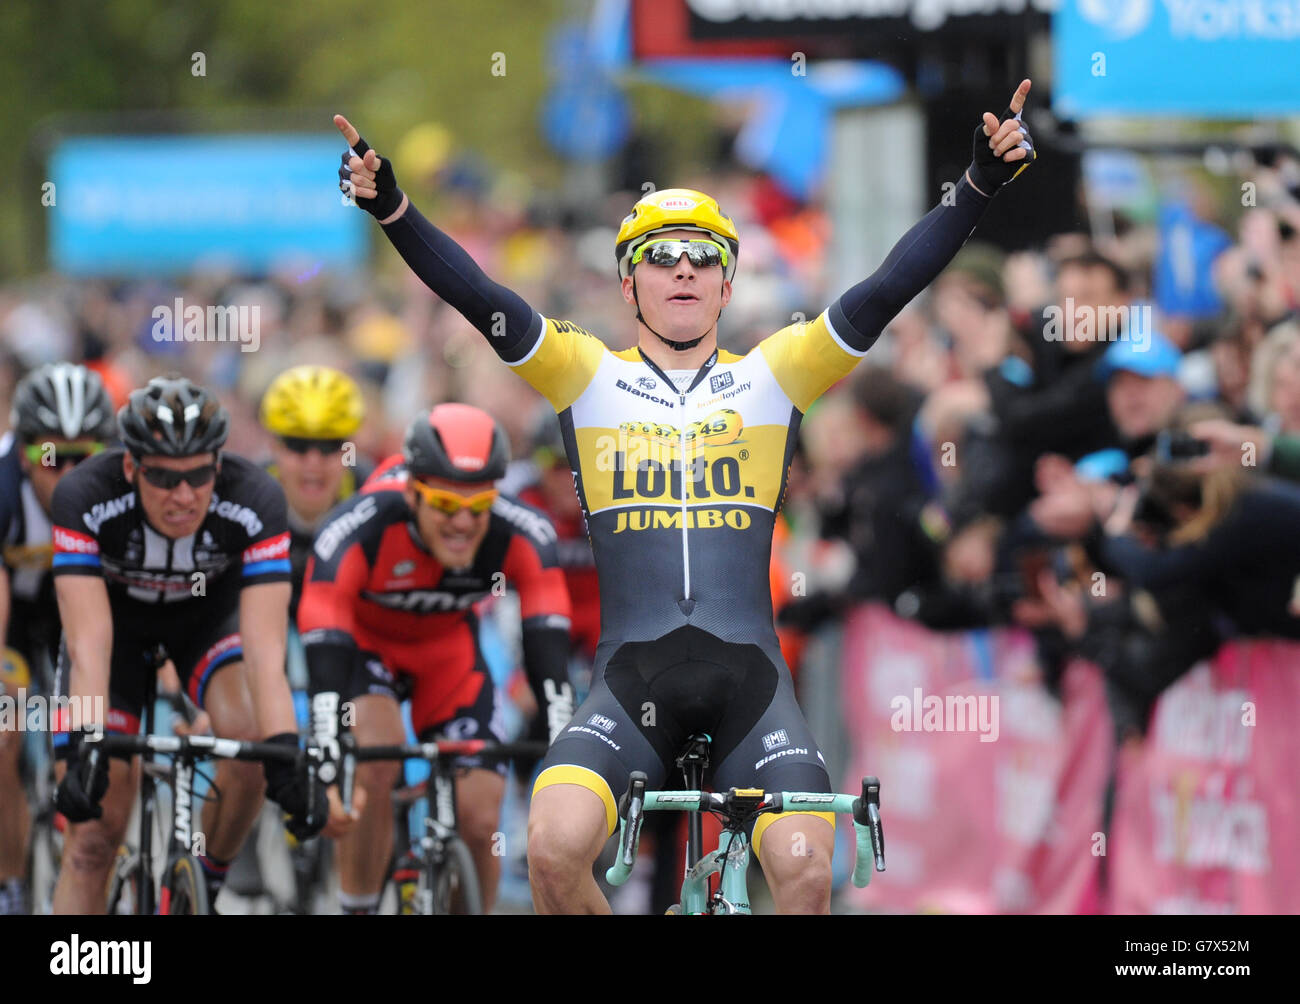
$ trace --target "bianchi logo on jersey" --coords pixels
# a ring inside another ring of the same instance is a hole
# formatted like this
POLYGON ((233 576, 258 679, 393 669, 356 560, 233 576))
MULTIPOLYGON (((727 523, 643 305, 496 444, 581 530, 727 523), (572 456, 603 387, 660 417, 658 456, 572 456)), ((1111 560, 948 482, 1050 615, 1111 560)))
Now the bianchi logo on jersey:
POLYGON ((789 744, 788 736, 786 730, 782 729, 769 733, 762 738, 762 743, 766 752, 789 744))
POLYGON ((637 386, 647 391, 654 391, 657 387, 657 381, 651 377, 641 376, 636 379, 637 386))
POLYGON ((769 763, 782 757, 798 755, 806 755, 810 752, 807 748, 799 747, 793 747, 772 753, 756 762, 753 769, 757 771, 769 763))
POLYGON ((606 716, 599 714, 594 714, 589 717, 587 724, 592 725, 607 733, 611 732, 615 728, 617 723, 612 719, 606 716))
POLYGON ((676 407, 672 401, 645 392, 634 387, 621 379, 616 379, 616 388, 657 404, 671 408, 676 407))

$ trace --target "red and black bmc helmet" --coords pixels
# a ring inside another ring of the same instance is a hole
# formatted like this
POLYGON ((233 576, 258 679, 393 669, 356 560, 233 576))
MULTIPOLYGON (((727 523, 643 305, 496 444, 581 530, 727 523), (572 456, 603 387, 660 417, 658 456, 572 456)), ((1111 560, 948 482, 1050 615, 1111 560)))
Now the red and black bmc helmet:
POLYGON ((466 483, 496 481, 504 476, 510 457, 506 433, 491 415, 478 408, 458 403, 440 404, 411 422, 407 430, 403 446, 403 455, 409 474, 414 477, 431 477, 466 483))

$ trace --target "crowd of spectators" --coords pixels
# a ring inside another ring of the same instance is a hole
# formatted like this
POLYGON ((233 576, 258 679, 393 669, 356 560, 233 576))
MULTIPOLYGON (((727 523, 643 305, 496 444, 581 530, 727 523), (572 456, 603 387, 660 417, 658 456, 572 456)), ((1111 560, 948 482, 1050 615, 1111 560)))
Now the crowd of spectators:
MULTIPOLYGON (((1048 685, 1071 654, 1083 654, 1105 668, 1120 734, 1141 732, 1153 697, 1193 663, 1236 634, 1300 637, 1300 488, 1300 229, 1300 162, 1281 154, 1251 166, 1259 201, 1216 223, 1235 238, 1214 260, 1213 278, 1223 309, 1212 317, 1186 318, 1150 310, 1155 247, 1150 226, 1132 226, 1105 240, 1064 233, 1040 249, 1009 254, 974 239, 930 288, 895 319, 856 373, 806 415, 777 547, 785 567, 805 572, 803 589, 776 598, 780 624, 796 632, 829 622, 854 603, 879 602, 938 631, 1014 623, 1034 632, 1048 685)), ((395 450, 409 416, 438 400, 462 400, 487 408, 508 427, 518 457, 529 454, 543 401, 509 373, 470 325, 425 289, 376 234, 375 258, 359 247, 354 273, 288 272, 256 277, 202 271, 176 280, 74 280, 59 276, 0 284, 0 408, 25 370, 56 358, 93 362, 118 397, 156 373, 176 370, 218 390, 233 415, 229 449, 260 459, 269 444, 256 420, 259 396, 276 373, 303 361, 334 365, 360 380, 369 405, 357 452, 373 461, 395 450), (236 343, 167 341, 157 338, 154 308, 182 302, 257 306, 257 351, 236 343)), ((425 210, 495 277, 549 316, 574 319, 618 349, 635 343, 635 325, 614 281, 614 227, 636 195, 618 192, 597 208, 598 221, 573 219, 485 191, 450 187, 425 210)), ((708 190, 735 214, 742 239, 741 270, 720 330, 723 347, 742 353, 801 311, 810 318, 838 293, 822 284, 832 224, 816 207, 799 206, 761 178, 726 174, 680 181, 708 190)))

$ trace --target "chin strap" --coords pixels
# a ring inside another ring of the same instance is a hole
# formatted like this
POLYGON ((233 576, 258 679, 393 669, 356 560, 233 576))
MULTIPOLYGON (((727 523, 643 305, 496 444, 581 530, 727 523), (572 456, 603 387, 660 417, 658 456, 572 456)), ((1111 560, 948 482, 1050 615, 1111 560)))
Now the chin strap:
MULTIPOLYGON (((697 338, 691 340, 678 342, 669 340, 650 326, 642 314, 639 304, 639 296, 636 288, 635 275, 632 275, 633 283, 634 303, 637 308, 636 319, 655 335, 661 342, 675 351, 681 352, 690 350, 700 344, 709 331, 707 330, 697 338)), ((710 327, 716 326, 721 315, 721 310, 710 327)))

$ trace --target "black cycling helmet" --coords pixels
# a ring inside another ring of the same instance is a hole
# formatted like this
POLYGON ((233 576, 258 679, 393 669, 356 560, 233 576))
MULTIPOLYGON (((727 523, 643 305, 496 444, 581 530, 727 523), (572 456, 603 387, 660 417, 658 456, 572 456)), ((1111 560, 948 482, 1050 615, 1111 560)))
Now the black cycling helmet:
POLYGON ((450 403, 439 405, 412 421, 405 436, 403 454, 408 471, 413 477, 433 477, 464 483, 495 481, 504 476, 509 459, 509 447, 506 433, 486 411, 464 404, 450 403))
POLYGON ((112 403, 99 375, 83 366, 67 363, 56 363, 41 366, 24 377, 15 388, 11 424, 20 439, 26 442, 55 438, 104 442, 115 437, 117 430, 112 403))
POLYGON ((187 457, 219 450, 226 440, 229 429, 229 414, 208 391, 183 377, 171 376, 151 379, 147 386, 132 392, 127 403, 118 413, 121 440, 135 457, 150 456, 187 457))

